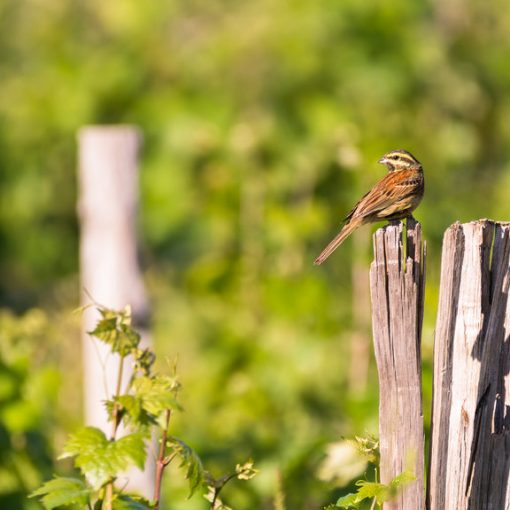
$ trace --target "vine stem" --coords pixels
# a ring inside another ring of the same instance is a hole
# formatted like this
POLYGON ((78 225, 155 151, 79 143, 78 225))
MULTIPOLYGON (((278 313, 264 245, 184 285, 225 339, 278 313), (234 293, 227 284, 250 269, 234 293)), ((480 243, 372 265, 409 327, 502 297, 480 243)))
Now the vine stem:
POLYGON ((211 503, 210 510, 214 510, 217 501, 220 493, 223 488, 229 481, 237 476, 237 473, 233 473, 227 477, 223 479, 220 486, 215 488, 214 495, 211 503))
POLYGON ((163 473, 168 463, 165 459, 166 445, 171 415, 171 409, 166 409, 165 425, 162 434, 158 457, 156 461, 156 481, 154 495, 154 502, 155 500, 154 510, 159 510, 160 499, 161 495, 161 485, 163 473))

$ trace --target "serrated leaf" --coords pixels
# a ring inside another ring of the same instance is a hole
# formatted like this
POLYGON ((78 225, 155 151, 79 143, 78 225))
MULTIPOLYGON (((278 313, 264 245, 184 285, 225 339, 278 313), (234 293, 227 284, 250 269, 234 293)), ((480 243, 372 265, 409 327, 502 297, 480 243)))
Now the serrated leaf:
POLYGON ((203 484, 204 478, 204 471, 201 460, 194 450, 181 440, 174 437, 169 437, 167 440, 167 446, 171 448, 179 457, 181 461, 180 467, 187 467, 185 477, 189 483, 189 491, 188 499, 192 496, 198 487, 203 484))
POLYGON ((356 484, 359 488, 357 494, 359 500, 374 498, 380 504, 387 500, 389 496, 389 487, 384 484, 376 482, 371 482, 363 480, 359 480, 356 484))
POLYGON ((387 485, 376 482, 370 482, 365 480, 361 480, 355 483, 359 488, 356 494, 346 495, 345 500, 341 498, 336 504, 342 508, 350 508, 344 505, 350 504, 356 508, 356 504, 360 504, 362 500, 375 498, 375 499, 379 505, 393 498, 399 490, 412 481, 416 479, 413 473, 409 471, 405 471, 397 476, 387 485), (341 506, 340 502, 345 506, 341 506))
POLYGON ((41 502, 46 510, 51 510, 63 506, 74 504, 85 506, 89 501, 91 491, 82 480, 73 478, 56 477, 45 483, 38 489, 31 493, 29 497, 39 497, 41 502))
POLYGON ((174 392, 178 384, 175 378, 163 375, 151 376, 147 376, 137 377, 133 382, 132 387, 136 398, 140 400, 142 408, 148 413, 156 418, 161 417, 167 409, 181 409, 181 407, 174 397, 174 392))
POLYGON ((98 322, 93 330, 88 333, 94 336, 110 346, 113 352, 119 353, 121 356, 125 356, 138 347, 140 340, 140 335, 131 326, 131 310, 127 307, 122 311, 117 311, 104 308, 99 308, 102 318, 98 322))
POLYGON ((148 425, 151 421, 146 411, 143 409, 142 400, 132 395, 122 395, 114 398, 114 400, 120 405, 121 409, 126 412, 128 416, 130 421, 134 422, 141 425, 148 425))
POLYGON ((130 496, 126 495, 121 495, 114 499, 112 507, 113 510, 151 510, 152 508, 149 503, 141 498, 134 498, 130 496))
POLYGON ((134 464, 143 469, 146 455, 143 435, 139 433, 129 434, 115 441, 108 441, 103 432, 95 427, 86 427, 70 437, 60 458, 76 456, 75 463, 92 486, 97 489, 112 479, 120 472, 134 464))
POLYGON ((145 375, 149 375, 151 371, 151 368, 155 361, 156 357, 153 351, 148 348, 143 349, 137 348, 132 353, 134 360, 133 366, 135 371, 142 371, 145 375))
POLYGON ((120 460, 120 462, 126 462, 132 463, 142 470, 144 467, 146 456, 146 449, 144 441, 144 437, 142 433, 134 433, 122 437, 114 442, 110 444, 114 454, 119 456, 119 459, 125 458, 124 461, 120 460))
POLYGON ((85 427, 70 436, 65 446, 63 454, 58 458, 65 458, 80 455, 85 455, 90 452, 95 453, 96 451, 104 448, 108 442, 104 434, 100 429, 93 427, 85 427))

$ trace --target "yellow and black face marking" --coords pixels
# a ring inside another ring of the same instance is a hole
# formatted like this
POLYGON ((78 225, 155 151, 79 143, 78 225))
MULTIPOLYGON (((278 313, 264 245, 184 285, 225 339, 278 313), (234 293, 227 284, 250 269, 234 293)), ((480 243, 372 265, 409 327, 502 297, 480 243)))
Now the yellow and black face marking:
POLYGON ((384 155, 379 161, 379 163, 385 164, 390 172, 399 171, 407 169, 421 169, 421 163, 411 154, 405 150, 394 150, 384 155))

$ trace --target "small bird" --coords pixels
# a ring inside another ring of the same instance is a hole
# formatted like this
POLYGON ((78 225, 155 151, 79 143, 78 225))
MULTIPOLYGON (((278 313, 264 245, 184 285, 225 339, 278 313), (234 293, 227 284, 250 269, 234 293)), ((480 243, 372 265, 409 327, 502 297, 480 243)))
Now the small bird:
POLYGON ((345 224, 339 233, 328 245, 314 261, 315 266, 322 264, 345 239, 356 229, 362 225, 383 220, 399 220, 411 216, 414 209, 419 205, 424 193, 424 180, 422 164, 406 150, 394 150, 384 155, 378 162, 387 166, 388 174, 380 181, 357 203, 344 220, 345 224))

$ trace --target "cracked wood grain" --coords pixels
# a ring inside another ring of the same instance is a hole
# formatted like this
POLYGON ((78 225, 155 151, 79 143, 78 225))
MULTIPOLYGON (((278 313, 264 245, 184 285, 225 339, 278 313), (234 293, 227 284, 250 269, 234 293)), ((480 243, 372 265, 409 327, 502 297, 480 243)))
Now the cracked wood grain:
POLYGON ((428 491, 429 509, 434 510, 499 510, 510 509, 509 479, 510 465, 510 380, 510 305, 507 298, 510 285, 510 225, 482 220, 465 224, 455 224, 446 231, 443 245, 441 282, 434 351, 434 386, 431 448, 428 491))
POLYGON ((412 471, 417 479, 397 494, 395 498, 385 504, 385 510, 421 510, 425 508, 424 469, 424 434, 421 389, 421 358, 420 351, 423 310, 424 266, 424 251, 421 238, 421 226, 412 218, 408 220, 405 234, 406 250, 405 259, 402 242, 403 232, 402 223, 389 225, 377 231, 374 236, 374 258, 370 272, 373 332, 375 353, 378 368, 380 401, 379 406, 379 423, 381 459, 380 468, 381 481, 387 484, 396 476, 407 470, 412 471))

